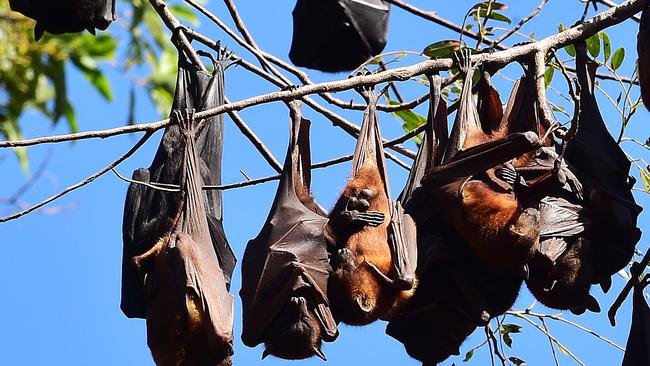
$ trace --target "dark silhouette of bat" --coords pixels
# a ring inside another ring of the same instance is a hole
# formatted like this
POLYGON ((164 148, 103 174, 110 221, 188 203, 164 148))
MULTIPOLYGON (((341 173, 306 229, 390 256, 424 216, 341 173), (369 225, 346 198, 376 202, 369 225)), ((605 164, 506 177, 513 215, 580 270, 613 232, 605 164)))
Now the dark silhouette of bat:
POLYGON ((9 0, 11 9, 37 21, 34 30, 35 40, 39 40, 45 31, 54 34, 71 33, 75 33, 87 30, 94 35, 96 28, 104 31, 115 18, 115 0, 50 0, 46 1, 28 0, 9 0))
MULTIPOLYGON (((629 162, 620 148, 607 131, 597 106, 593 92, 595 64, 587 58, 585 44, 577 44, 577 69, 579 102, 576 106, 572 129, 576 131, 575 136, 569 143, 565 161, 561 156, 562 147, 547 140, 544 146, 520 165, 515 164, 516 174, 510 176, 517 190, 528 189, 528 182, 546 180, 547 184, 537 191, 537 197, 541 196, 539 208, 540 214, 540 246, 529 263, 530 275, 526 282, 529 289, 538 300, 549 307, 560 309, 569 309, 578 315, 587 310, 598 312, 600 307, 597 301, 589 292, 592 284, 599 283, 605 292, 611 284, 611 275, 628 263, 640 234, 635 222, 641 209, 635 203, 630 191, 629 162), (597 164, 594 159, 604 159, 597 164)), ((536 110, 534 106, 527 111, 515 113, 515 119, 528 121, 528 128, 538 128, 540 135, 546 132, 535 114, 536 110)), ((529 87, 519 89, 518 94, 532 93, 533 84, 528 81, 529 87)))
POLYGON ((466 77, 460 99, 460 103, 442 164, 431 169, 422 180, 422 185, 434 199, 437 205, 448 208, 445 219, 468 243, 479 259, 492 269, 514 274, 524 279, 526 273, 526 263, 538 245, 539 231, 537 212, 525 197, 518 197, 511 184, 496 176, 495 169, 526 153, 541 147, 542 142, 533 131, 509 133, 508 126, 493 127, 481 122, 471 91, 472 77, 475 66, 471 62, 468 54, 462 54, 459 61, 461 71, 466 77))
POLYGON ((390 5, 382 0, 298 0, 293 11, 293 37, 289 57, 295 65, 327 72, 336 72, 353 70, 371 57, 380 53, 385 48, 390 5))
POLYGON ((354 154, 352 175, 329 216, 328 230, 330 234, 333 274, 330 282, 329 295, 335 319, 349 324, 362 325, 370 323, 380 318, 386 318, 410 296, 415 285, 415 267, 417 259, 414 221, 404 211, 400 203, 391 200, 387 179, 383 147, 378 125, 376 106, 378 95, 368 90, 364 94, 368 102, 354 154))
MULTIPOLYGON (((633 308, 631 325, 624 356, 622 366, 631 366, 646 365, 650 364, 650 308, 645 300, 644 291, 650 281, 650 276, 646 275, 634 285, 634 290, 632 304, 633 308)), ((643 272, 638 263, 634 263, 632 273, 638 274, 643 272)))
MULTIPOLYGON (((179 124, 167 128, 150 169, 138 169, 133 174, 133 180, 160 187, 180 187, 180 193, 164 191, 140 184, 132 183, 127 192, 123 223, 122 310, 126 316, 147 318, 148 343, 157 364, 229 365, 232 352, 233 298, 228 292, 232 271, 236 261, 224 234, 222 223, 221 193, 217 191, 202 191, 203 185, 220 185, 221 157, 223 138, 223 117, 218 116, 195 122, 192 113, 175 113, 171 115, 179 124)), ((223 103, 223 72, 227 64, 226 60, 215 61, 214 73, 210 74, 200 71, 180 58, 173 111, 211 108, 223 103)))
POLYGON ((576 61, 578 82, 580 86, 580 99, 581 107, 577 132, 566 152, 566 160, 584 187, 586 205, 594 212, 593 225, 592 224, 595 250, 595 264, 600 278, 609 277, 628 264, 633 254, 635 246, 640 238, 641 232, 637 227, 637 218, 642 208, 636 204, 631 191, 635 181, 629 174, 631 164, 626 155, 609 133, 599 110, 594 93, 594 83, 597 64, 588 58, 585 43, 577 43, 576 48, 576 61))
POLYGON ((637 38, 638 63, 639 83, 643 102, 647 109, 650 110, 650 7, 646 7, 642 12, 638 35, 637 38))
POLYGON ((302 118, 299 101, 289 103, 291 114, 291 137, 279 186, 267 220, 258 236, 247 244, 242 263, 242 287, 240 291, 243 307, 243 324, 242 341, 248 346, 253 347, 264 342, 266 347, 263 358, 270 354, 287 359, 300 359, 315 356, 325 359, 321 346, 321 340, 332 341, 338 336, 337 325, 331 313, 327 296, 329 278, 331 271, 324 234, 327 217, 309 194, 310 178, 309 121, 302 118))
MULTIPOLYGON (((417 270, 418 286, 413 296, 406 305, 390 318, 386 333, 403 343, 409 355, 421 361, 426 365, 432 365, 442 361, 453 354, 459 354, 459 348, 463 341, 479 326, 485 325, 491 317, 497 316, 509 309, 516 299, 522 280, 518 277, 496 272, 486 267, 478 260, 465 241, 445 223, 442 217, 446 214, 446 207, 437 206, 433 199, 420 185, 420 179, 434 167, 441 164, 447 144, 447 110, 445 102, 440 96, 441 79, 437 74, 429 78, 431 87, 429 112, 424 137, 405 188, 400 196, 406 210, 414 219, 417 225, 418 261, 417 270)), ((494 111, 494 106, 483 105, 494 111)), ((480 98, 486 96, 479 91, 480 98)), ((490 114, 492 119, 497 116, 490 114)))

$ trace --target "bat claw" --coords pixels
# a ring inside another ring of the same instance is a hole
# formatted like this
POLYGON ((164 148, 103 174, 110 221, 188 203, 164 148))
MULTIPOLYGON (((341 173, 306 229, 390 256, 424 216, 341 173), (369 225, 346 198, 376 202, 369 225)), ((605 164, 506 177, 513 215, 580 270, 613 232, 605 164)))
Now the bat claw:
POLYGON ((326 361, 327 361, 327 358, 320 348, 316 346, 314 346, 313 349, 314 355, 315 355, 321 359, 321 360, 326 361))
POLYGON ((356 210, 346 210, 341 212, 352 222, 362 223, 364 226, 368 226, 375 227, 380 226, 385 220, 385 216, 382 212, 374 211, 360 212, 356 210))
POLYGON ((515 185, 521 184, 521 177, 517 171, 509 168, 502 167, 495 169, 494 173, 496 177, 509 184, 514 186, 515 185))

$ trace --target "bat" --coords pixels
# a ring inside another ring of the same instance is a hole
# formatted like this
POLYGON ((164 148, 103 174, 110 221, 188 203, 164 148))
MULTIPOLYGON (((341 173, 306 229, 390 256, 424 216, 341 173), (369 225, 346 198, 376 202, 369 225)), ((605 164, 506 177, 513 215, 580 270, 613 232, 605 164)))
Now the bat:
MULTIPOLYGON (((503 173, 509 168, 498 168, 495 174, 512 184, 517 194, 530 202, 538 202, 540 234, 540 243, 527 265, 530 271, 526 283, 529 290, 543 304, 550 307, 564 310, 568 309, 577 314, 583 313, 587 309, 596 312, 600 310, 598 303, 589 293, 594 276, 593 257, 593 246, 586 232, 591 224, 589 209, 585 207, 581 183, 560 155, 562 148, 550 137, 545 140, 542 148, 519 157, 512 163, 511 176, 503 173)), ((549 126, 544 126, 538 115, 538 107, 531 97, 535 94, 533 76, 528 74, 516 82, 504 117, 515 131, 532 131, 541 136, 545 136, 549 126)))
POLYGON ((637 38, 638 63, 639 83, 643 102, 647 109, 650 110, 650 11, 647 6, 642 12, 638 35, 637 38))
MULTIPOLYGON (((178 359, 187 364, 229 365, 232 352, 233 298, 228 292, 232 271, 236 261, 223 231, 221 193, 217 191, 202 191, 202 185, 220 185, 221 157, 223 138, 223 117, 217 116, 195 122, 192 113, 175 113, 171 116, 185 127, 174 124, 167 128, 152 164, 148 169, 138 169, 133 174, 133 180, 150 184, 181 186, 181 193, 163 191, 132 182, 127 192, 123 221, 122 310, 127 317, 147 318, 148 343, 157 365, 175 364, 178 359)), ((213 74, 200 71, 181 58, 173 107, 174 111, 212 108, 223 103, 223 73, 228 64, 226 60, 216 61, 213 74)))
POLYGON ((9 0, 11 10, 17 11, 30 18, 36 20, 36 24, 34 30, 35 40, 38 41, 46 31, 52 34, 75 33, 87 30, 94 35, 96 29, 105 30, 115 18, 115 0, 53 0, 47 1, 25 0, 9 0))
MULTIPOLYGON (((631 326, 625 350, 625 354, 623 359, 622 366, 628 366, 645 365, 650 364, 650 310, 644 296, 643 292, 649 282, 650 278, 646 274, 641 281, 635 284, 632 303, 633 308, 631 326)), ((639 264, 635 263, 633 266, 639 264)))
POLYGON ((417 262, 415 226, 412 220, 404 211, 400 202, 391 200, 387 177, 383 147, 378 125, 376 106, 378 95, 369 91, 364 93, 368 102, 353 158, 353 173, 329 216, 328 230, 333 271, 328 294, 330 298, 335 319, 349 324, 364 325, 386 317, 408 299, 415 285, 415 266, 417 262))
POLYGON ((510 308, 517 297, 522 280, 514 276, 496 272, 484 266, 472 252, 466 242, 444 222, 445 208, 437 207, 435 202, 420 185, 420 179, 434 167, 441 164, 447 143, 447 110, 445 102, 440 96, 441 78, 434 74, 430 79, 430 107, 424 136, 406 185, 400 196, 406 210, 414 219, 417 226, 418 263, 417 268, 418 286, 413 296, 404 307, 390 318, 386 333, 404 344, 409 355, 428 365, 441 362, 453 354, 459 354, 459 346, 477 327, 485 325, 491 317, 498 316, 510 308))
POLYGON ((293 11, 293 34, 289 57, 295 65, 327 72, 336 72, 353 70, 372 57, 382 52, 386 44, 390 6, 385 0, 325 0, 321 1, 303 0, 298 0, 293 11))
POLYGON ((533 132, 504 133, 502 138, 500 129, 488 134, 484 130, 487 126, 481 122, 478 111, 471 92, 472 77, 474 69, 468 54, 462 55, 459 60, 461 72, 465 74, 465 80, 459 106, 446 150, 443 163, 432 168, 423 178, 421 182, 424 188, 433 198, 437 204, 449 209, 444 218, 467 242, 483 263, 493 269, 514 274, 524 278, 526 274, 526 263, 538 245, 539 230, 537 213, 533 206, 525 206, 515 193, 512 185, 495 175, 495 169, 528 152, 538 149, 542 144, 541 139, 533 132))
MULTIPOLYGON (((641 209, 635 204, 630 191, 629 162, 620 148, 608 133, 597 106, 593 93, 593 84, 595 73, 594 63, 587 58, 585 44, 577 44, 577 71, 580 102, 576 108, 573 124, 577 131, 575 137, 569 143, 566 162, 560 156, 561 147, 548 142, 525 164, 516 168, 524 181, 539 180, 543 176, 551 178, 555 183, 538 192, 540 197, 540 246, 529 263, 530 275, 526 282, 531 293, 546 306, 559 309, 568 309, 579 315, 587 310, 599 313, 600 307, 596 299, 589 293, 592 284, 599 283, 605 292, 611 284, 611 275, 628 263, 639 234, 635 221, 641 209), (597 158, 604 159, 597 167, 592 160, 597 158), (607 211, 606 207, 612 207, 617 211, 607 211), (610 191, 604 190, 605 184, 609 186, 610 191), (615 237, 612 233, 623 234, 615 237)), ((539 127, 539 121, 535 116, 527 120, 534 120, 539 127)), ((521 115, 520 120, 527 118, 521 115)))
POLYGON ((263 342, 266 346, 262 358, 270 354, 284 359, 300 359, 316 356, 326 360, 321 348, 322 340, 332 342, 338 335, 337 325, 332 314, 328 297, 328 281, 331 271, 325 239, 326 213, 321 210, 309 193, 310 180, 309 121, 301 117, 299 101, 289 103, 291 114, 291 137, 279 186, 267 220, 257 237, 247 243, 242 264, 242 286, 240 291, 243 307, 243 323, 242 340, 248 347, 254 347, 263 342))
POLYGON ((567 150, 566 159, 584 186, 586 204, 594 213, 593 237, 597 239, 595 265, 599 270, 601 277, 608 277, 628 264, 633 254, 635 246, 640 238, 641 232, 637 227, 637 218, 642 208, 636 204, 631 191, 635 181, 629 174, 631 164, 626 155, 609 133, 600 113, 594 93, 594 81, 596 69, 596 63, 588 58, 584 43, 578 43, 576 59, 578 82, 580 86, 581 107, 577 132, 567 150))

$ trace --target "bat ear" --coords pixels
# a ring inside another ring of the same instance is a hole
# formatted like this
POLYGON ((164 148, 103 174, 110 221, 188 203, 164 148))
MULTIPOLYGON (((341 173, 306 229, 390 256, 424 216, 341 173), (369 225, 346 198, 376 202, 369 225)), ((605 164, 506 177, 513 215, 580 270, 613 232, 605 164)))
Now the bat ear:
POLYGON ((85 29, 94 36, 96 35, 95 28, 92 26, 90 26, 85 29))
POLYGON ((355 299, 357 304, 359 307, 359 309, 366 313, 370 313, 372 310, 373 306, 369 303, 367 299, 361 296, 357 296, 355 299))
POLYGON ((263 360, 270 355, 270 350, 269 352, 268 348, 265 348, 262 354, 261 359, 263 360))

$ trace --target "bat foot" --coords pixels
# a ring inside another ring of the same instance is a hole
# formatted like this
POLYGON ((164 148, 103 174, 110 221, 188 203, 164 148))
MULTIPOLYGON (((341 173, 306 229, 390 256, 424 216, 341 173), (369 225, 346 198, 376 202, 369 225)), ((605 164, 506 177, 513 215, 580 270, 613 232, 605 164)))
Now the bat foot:
POLYGON ((468 48, 466 48, 461 50, 454 53, 454 57, 457 64, 461 72, 466 75, 471 69, 478 64, 472 64, 471 57, 471 50, 468 48))

